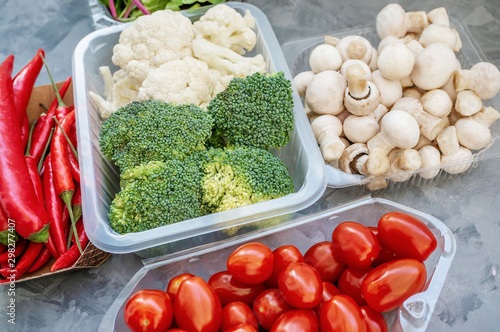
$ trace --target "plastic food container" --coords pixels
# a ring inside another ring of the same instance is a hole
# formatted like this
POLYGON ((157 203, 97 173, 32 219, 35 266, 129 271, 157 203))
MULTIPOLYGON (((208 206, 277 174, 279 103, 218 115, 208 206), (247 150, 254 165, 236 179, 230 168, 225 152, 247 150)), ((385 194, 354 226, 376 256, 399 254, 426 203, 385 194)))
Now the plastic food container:
MULTIPOLYGON (((120 190, 118 169, 100 153, 99 142, 99 134, 102 122, 98 110, 87 94, 90 90, 103 96, 104 84, 98 70, 99 66, 110 66, 112 73, 118 68, 111 63, 112 47, 118 42, 119 34, 128 25, 118 25, 92 32, 77 45, 73 57, 73 69, 75 104, 77 115, 78 150, 80 158, 80 167, 82 182, 83 214, 86 230, 91 242, 101 250, 112 253, 126 253, 135 252, 142 257, 153 257, 223 239, 255 229, 265 228, 293 217, 293 212, 303 209, 316 201, 323 193, 326 188, 326 173, 323 161, 298 95, 294 90, 295 116, 295 126, 291 136, 291 141, 284 147, 272 152, 286 164, 294 181, 295 192, 280 198, 192 219, 143 232, 121 235, 113 231, 108 224, 109 207, 115 195, 120 190)), ((263 12, 250 4, 235 2, 226 3, 243 14, 248 9, 256 19, 257 45, 249 55, 262 53, 267 63, 269 72, 283 71, 288 79, 292 79, 283 54, 269 22, 263 12)), ((210 7, 206 6, 196 10, 182 12, 195 21, 210 7)))
POLYGON ((267 245, 273 250, 281 245, 293 244, 304 254, 310 246, 321 241, 331 240, 331 235, 335 227, 343 221, 355 221, 368 226, 376 226, 379 219, 383 214, 394 211, 407 213, 423 221, 432 231, 438 242, 438 246, 425 263, 428 279, 423 292, 416 294, 405 301, 399 309, 383 314, 392 330, 417 331, 425 331, 444 283, 456 250, 456 244, 455 239, 450 229, 439 220, 424 213, 384 199, 366 198, 343 206, 302 217, 288 224, 244 238, 219 243, 212 247, 195 249, 172 255, 165 259, 152 261, 140 270, 124 288, 103 318, 99 331, 128 331, 123 318, 125 304, 129 297, 142 289, 160 289, 165 290, 168 283, 171 278, 182 273, 191 273, 200 277, 207 281, 212 274, 226 269, 226 261, 231 252, 244 243, 256 241, 267 245))
MULTIPOLYGON (((341 38, 351 35, 359 35, 369 40, 375 48, 379 43, 380 39, 377 34, 375 26, 370 26, 350 29, 335 32, 327 33, 317 36, 289 41, 282 44, 282 49, 293 77, 304 71, 311 70, 309 64, 309 57, 313 49, 318 45, 324 43, 324 36, 329 35, 341 38)), ((441 168, 449 166, 458 166, 471 162, 460 161, 452 163, 446 164, 436 167, 422 168, 418 170, 399 173, 395 175, 375 179, 359 175, 348 174, 327 164, 327 170, 328 186, 334 188, 339 188, 366 184, 376 180, 395 180, 401 176, 419 173, 426 171, 439 170, 438 175, 432 179, 436 180, 448 174, 441 168)), ((467 27, 454 17, 450 17, 450 25, 459 32, 463 46, 459 52, 455 53, 463 68, 466 69, 479 62, 484 61, 490 62, 485 56, 477 45, 467 27)), ((500 141, 498 138, 500 131, 500 120, 494 123, 490 128, 493 138, 491 144, 486 148, 480 151, 474 151, 471 168, 479 161, 493 158, 500 157, 500 141)), ((492 99, 484 101, 484 105, 492 106, 499 110, 500 104, 500 93, 492 99)), ((419 178, 417 180, 425 180, 416 175, 406 182, 419 178)))

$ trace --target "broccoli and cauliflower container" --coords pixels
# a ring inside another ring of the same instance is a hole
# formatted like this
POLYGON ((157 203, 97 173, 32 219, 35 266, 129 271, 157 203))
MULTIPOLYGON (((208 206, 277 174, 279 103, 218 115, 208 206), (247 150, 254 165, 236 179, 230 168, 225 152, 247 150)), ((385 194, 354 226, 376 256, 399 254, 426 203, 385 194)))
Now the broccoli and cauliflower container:
POLYGON ((322 158, 296 92, 291 85, 291 76, 276 38, 265 15, 254 6, 243 3, 228 3, 186 12, 161 11, 139 19, 132 23, 98 30, 85 37, 76 48, 73 61, 73 71, 80 143, 84 220, 91 241, 102 250, 114 253, 134 252, 143 257, 151 257, 213 242, 250 232, 260 232, 267 228, 293 220, 293 213, 314 203, 326 189, 326 173, 322 158))

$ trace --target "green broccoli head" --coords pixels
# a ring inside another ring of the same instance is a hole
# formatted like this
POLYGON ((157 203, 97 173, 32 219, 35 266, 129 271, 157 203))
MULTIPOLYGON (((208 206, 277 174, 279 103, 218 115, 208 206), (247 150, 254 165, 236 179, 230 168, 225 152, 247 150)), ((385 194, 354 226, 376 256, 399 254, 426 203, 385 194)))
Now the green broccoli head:
POLYGON ((290 139, 290 132, 294 127, 293 100, 291 83, 282 72, 270 74, 255 73, 245 78, 233 78, 225 90, 216 95, 207 108, 214 120, 213 138, 211 140, 215 142, 221 142, 220 138, 226 139, 229 144, 262 148, 278 148, 284 146, 290 139))
POLYGON ((286 166, 282 161, 267 150, 250 147, 230 147, 225 149, 211 149, 207 152, 208 160, 204 165, 203 190, 203 196, 204 212, 210 213, 223 211, 283 196, 294 192, 293 181, 286 166))
POLYGON ((213 121, 210 115, 200 108, 194 105, 175 105, 153 100, 133 102, 119 109, 104 122, 100 134, 100 145, 103 155, 115 162, 122 172, 130 168, 153 161, 165 161, 171 159, 177 159, 182 160, 194 151, 205 149, 205 141, 210 137, 213 121))
POLYGON ((202 195, 201 180, 203 175, 199 163, 192 160, 181 161, 173 159, 165 162, 155 161, 128 170, 122 174, 122 183, 124 187, 115 197, 110 207, 109 218, 112 229, 121 234, 144 231, 150 229, 202 216, 202 195))

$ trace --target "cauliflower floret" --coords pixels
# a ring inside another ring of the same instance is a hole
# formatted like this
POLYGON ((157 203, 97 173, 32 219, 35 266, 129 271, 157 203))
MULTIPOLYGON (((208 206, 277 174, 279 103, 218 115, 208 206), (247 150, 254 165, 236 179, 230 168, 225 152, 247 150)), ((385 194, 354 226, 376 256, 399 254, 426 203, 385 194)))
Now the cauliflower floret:
POLYGON ((226 47, 239 54, 242 55, 247 51, 251 51, 254 47, 256 43, 256 34, 253 29, 255 25, 255 20, 248 9, 244 17, 234 9, 224 4, 221 4, 211 8, 193 24, 195 36, 195 38, 204 38, 218 45, 226 47))
POLYGON ((140 85, 145 78, 150 70, 156 68, 169 61, 180 59, 186 56, 192 56, 191 44, 194 37, 193 25, 189 19, 179 12, 175 12, 170 10, 155 11, 152 15, 145 15, 138 18, 128 27, 121 32, 118 44, 114 46, 113 51, 112 62, 127 72, 130 80, 140 85))
POLYGON ((147 100, 151 99, 158 100, 174 104, 193 104, 205 108, 216 94, 226 88, 232 76, 223 76, 219 71, 209 68, 206 62, 190 57, 186 57, 180 60, 174 60, 164 64, 158 68, 150 71, 139 90, 138 96, 139 100, 147 100))
POLYGON ((259 54, 253 57, 245 57, 225 47, 216 44, 202 38, 195 38, 192 43, 194 56, 199 59, 205 61, 209 66, 218 70, 224 75, 233 75, 236 77, 243 78, 256 72, 264 74, 266 72, 267 66, 262 54, 259 54))

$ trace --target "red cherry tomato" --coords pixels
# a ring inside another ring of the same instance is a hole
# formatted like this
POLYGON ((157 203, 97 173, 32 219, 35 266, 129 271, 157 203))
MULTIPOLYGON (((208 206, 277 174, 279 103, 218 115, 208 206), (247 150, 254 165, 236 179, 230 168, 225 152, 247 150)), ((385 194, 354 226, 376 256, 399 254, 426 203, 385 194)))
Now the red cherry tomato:
POLYGON ((241 246, 232 252, 227 260, 227 270, 238 280, 247 284, 259 284, 265 282, 271 275, 273 271, 274 258, 273 253, 266 245, 256 242, 248 243, 241 246))
POLYGON ((238 301, 251 305, 255 298, 266 289, 265 284, 259 284, 251 285, 245 284, 237 280, 227 271, 222 271, 212 275, 209 279, 208 283, 216 292, 223 306, 231 302, 238 301))
POLYGON ((166 331, 168 332, 189 332, 187 331, 182 329, 174 328, 175 329, 170 329, 166 331))
POLYGON ((267 288, 278 288, 278 277, 283 268, 291 263, 296 262, 304 262, 303 256, 299 249, 292 245, 284 245, 277 248, 273 251, 274 259, 273 271, 270 277, 265 282, 267 288))
POLYGON ((253 303, 253 310, 254 314, 257 319, 258 323, 265 329, 269 331, 276 320, 285 312, 294 309, 285 300, 278 289, 269 289, 264 291, 257 297, 253 303))
POLYGON ((332 240, 337 257, 348 266, 359 269, 363 269, 368 268, 379 254, 380 248, 378 241, 374 234, 365 225, 349 221, 340 223, 334 230, 332 234, 332 240))
POLYGON ((169 296, 166 292, 159 290, 153 290, 145 289, 137 292, 128 300, 125 307, 124 318, 126 325, 133 331, 164 331, 169 328, 173 320, 174 314, 173 304, 169 296))
POLYGON ((380 312, 376 311, 368 306, 361 306, 360 309, 362 313, 366 326, 368 332, 388 332, 388 327, 386 322, 384 318, 380 312))
POLYGON ((179 286, 174 304, 174 312, 176 322, 179 328, 187 330, 191 332, 217 332, 221 324, 222 314, 222 307, 216 293, 204 280, 196 276, 185 280, 179 286))
POLYGON ((371 268, 361 270, 348 267, 344 271, 340 277, 337 284, 338 288, 341 293, 350 296, 360 307, 367 304, 365 300, 361 291, 361 285, 363 280, 366 276, 371 270, 371 268))
POLYGON ((366 328, 360 308, 353 299, 346 295, 336 295, 322 305, 319 317, 320 325, 320 330, 323 332, 365 332, 366 328))
POLYGON ((320 275, 323 281, 336 282, 342 272, 347 266, 334 255, 334 247, 332 241, 324 241, 315 244, 308 249, 304 256, 304 262, 310 265, 316 269, 320 275))
POLYGON ((421 221, 414 217, 404 213, 394 212, 390 212, 381 217, 378 224, 379 237, 386 247, 392 250, 402 258, 413 258, 424 262, 437 247, 437 240, 429 228, 421 221))
POLYGON ((321 308, 324 302, 328 301, 330 299, 335 295, 337 295, 341 294, 340 290, 333 284, 329 282, 325 281, 323 281, 323 288, 322 297, 320 302, 317 306, 313 308, 314 311, 319 314, 321 308))
POLYGON ((401 259, 385 263, 375 268, 367 274, 362 283, 361 289, 364 297, 369 306, 375 310, 381 312, 389 311, 398 307, 409 297, 421 291, 426 281, 426 270, 423 263, 414 259, 401 259))
POLYGON ((380 246, 380 250, 379 254, 375 260, 373 261, 372 266, 377 266, 386 262, 388 262, 399 258, 395 252, 385 246, 381 240, 378 234, 378 228, 376 227, 368 227, 375 235, 376 236, 380 246))
POLYGON ((185 273, 176 276, 171 279, 168 284, 166 290, 172 300, 175 300, 175 297, 179 286, 181 282, 192 277, 194 277, 194 275, 189 273, 185 273))
POLYGON ((296 310, 291 310, 284 313, 279 317, 273 325, 270 331, 273 332, 290 332, 294 331, 307 332, 319 332, 319 323, 317 314, 313 310, 307 309, 294 309, 296 310))
POLYGON ((303 309, 311 309, 318 305, 321 300, 323 291, 321 278, 318 272, 308 264, 296 262, 289 265, 283 269, 279 276, 278 283, 280 292, 285 300, 291 305, 296 308, 303 309))
POLYGON ((236 301, 237 302, 232 302, 223 307, 222 314, 222 321, 220 331, 223 332, 230 329, 242 324, 246 323, 252 326, 256 329, 258 329, 258 324, 253 312, 251 308, 246 304, 242 302, 236 301))
POLYGON ((241 324, 239 325, 234 327, 228 330, 225 331, 227 332, 257 332, 258 330, 253 326, 249 324, 241 324))

